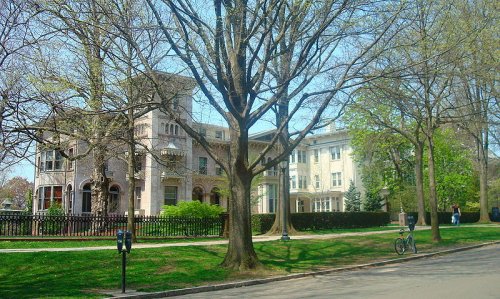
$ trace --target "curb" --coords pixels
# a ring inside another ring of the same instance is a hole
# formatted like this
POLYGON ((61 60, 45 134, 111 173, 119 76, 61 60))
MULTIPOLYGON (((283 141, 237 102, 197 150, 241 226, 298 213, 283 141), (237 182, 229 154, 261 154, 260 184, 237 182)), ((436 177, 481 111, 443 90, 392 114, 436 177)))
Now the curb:
POLYGON ((223 284, 203 286, 197 287, 180 289, 142 294, 133 294, 129 295, 123 294, 112 297, 106 297, 109 299, 128 298, 135 299, 143 299, 160 298, 184 295, 221 290, 257 285, 273 282, 282 281, 313 276, 325 275, 335 273, 357 270, 366 268, 400 263, 420 259, 427 258, 469 250, 483 247, 491 245, 500 244, 500 241, 494 241, 492 242, 484 243, 463 247, 440 251, 431 253, 414 255, 410 257, 401 258, 351 266, 318 271, 293 274, 269 278, 257 279, 223 284))

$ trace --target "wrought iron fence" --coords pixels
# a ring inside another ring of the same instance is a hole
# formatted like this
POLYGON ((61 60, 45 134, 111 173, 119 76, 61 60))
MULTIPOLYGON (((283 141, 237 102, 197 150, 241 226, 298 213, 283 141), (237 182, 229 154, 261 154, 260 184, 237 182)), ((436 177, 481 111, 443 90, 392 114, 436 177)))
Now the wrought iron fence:
MULTIPOLYGON (((127 226, 127 216, 121 215, 110 215, 106 216, 90 215, 73 215, 51 216, 42 214, 32 215, 10 214, 4 214, 0 216, 0 237, 20 237, 24 236, 47 237, 53 237, 57 236, 68 237, 77 237, 98 236, 107 237, 116 236, 118 229, 126 230, 127 226)), ((224 227, 225 216, 210 218, 184 217, 142 216, 135 216, 135 222, 136 235, 139 237, 159 237, 182 236, 222 236, 224 227)))

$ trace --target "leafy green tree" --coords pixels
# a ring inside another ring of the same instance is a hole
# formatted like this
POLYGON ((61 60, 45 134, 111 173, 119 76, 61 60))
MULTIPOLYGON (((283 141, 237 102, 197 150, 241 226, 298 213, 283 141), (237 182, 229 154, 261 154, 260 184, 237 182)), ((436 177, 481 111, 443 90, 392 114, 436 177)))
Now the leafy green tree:
POLYGON ((344 194, 345 202, 345 208, 346 212, 356 212, 360 211, 361 207, 361 197, 360 193, 356 188, 354 183, 351 179, 350 184, 348 191, 344 194))
POLYGON ((477 173, 474 169, 470 152, 463 146, 459 136, 451 129, 437 130, 435 137, 436 171, 437 194, 439 199, 438 206, 441 211, 448 211, 453 203, 458 203, 464 210, 468 206, 474 207, 474 204, 479 204, 479 190, 477 173))
POLYGON ((366 211, 377 211, 381 210, 382 206, 382 199, 380 196, 378 192, 367 192, 365 198, 363 202, 363 209, 366 211))

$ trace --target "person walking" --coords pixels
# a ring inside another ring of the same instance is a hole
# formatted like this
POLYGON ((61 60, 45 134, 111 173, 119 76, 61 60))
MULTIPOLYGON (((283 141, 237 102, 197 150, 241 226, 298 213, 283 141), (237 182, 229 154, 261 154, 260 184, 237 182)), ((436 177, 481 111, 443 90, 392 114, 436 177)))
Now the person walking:
POLYGON ((453 224, 459 227, 460 221, 461 212, 459 207, 458 204, 454 203, 452 207, 453 219, 453 224))

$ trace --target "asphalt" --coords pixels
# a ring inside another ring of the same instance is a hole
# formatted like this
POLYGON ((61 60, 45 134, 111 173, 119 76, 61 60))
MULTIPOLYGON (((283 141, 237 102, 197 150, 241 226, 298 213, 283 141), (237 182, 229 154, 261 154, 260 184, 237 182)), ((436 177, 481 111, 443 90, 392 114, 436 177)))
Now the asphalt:
MULTIPOLYGON (((124 293, 119 290, 108 290, 102 291, 103 294, 111 296, 107 298, 130 298, 138 299, 161 298, 190 294, 254 285, 267 283, 277 281, 282 281, 310 276, 321 275, 383 265, 400 263, 413 260, 432 257, 437 255, 448 254, 495 244, 500 244, 500 241, 495 241, 469 246, 457 248, 430 253, 423 253, 414 254, 401 258, 339 268, 335 268, 319 271, 294 274, 269 278, 255 279, 215 285, 211 285, 159 292, 153 292, 149 293, 132 290, 128 290, 124 293)), ((98 247, 57 248, 4 249, 0 249, 0 253, 18 253, 41 252, 57 252, 80 251, 111 250, 116 250, 116 246, 102 246, 98 247)), ((295 235, 291 237, 294 240, 321 239, 332 239, 353 236, 358 236, 382 234, 399 232, 400 228, 381 231, 344 233, 317 235, 295 235)), ((229 242, 226 240, 215 240, 213 241, 185 242, 153 244, 134 244, 132 249, 154 248, 173 247, 223 245, 229 242)), ((280 236, 267 236, 253 236, 253 242, 263 242, 279 240, 280 236)), ((429 230, 429 226, 421 227, 416 227, 416 231, 429 230)), ((497 225, 483 225, 486 227, 500 227, 497 225)), ((439 227, 442 229, 453 228, 455 227, 439 227)))

